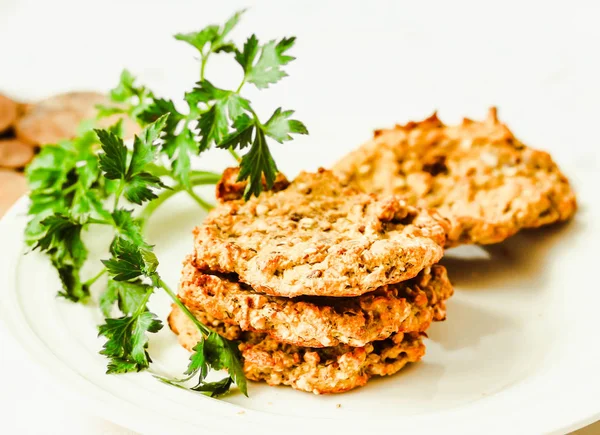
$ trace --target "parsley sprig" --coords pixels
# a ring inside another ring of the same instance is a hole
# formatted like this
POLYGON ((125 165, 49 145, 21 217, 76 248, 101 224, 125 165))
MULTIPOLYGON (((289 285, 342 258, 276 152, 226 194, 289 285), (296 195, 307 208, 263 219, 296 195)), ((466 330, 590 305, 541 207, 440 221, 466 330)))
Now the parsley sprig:
POLYGON ((112 97, 120 106, 101 109, 101 114, 127 113, 132 116, 143 126, 168 114, 169 118, 165 125, 165 136, 161 151, 166 156, 177 179, 186 188, 190 187, 191 155, 203 153, 213 147, 228 150, 240 164, 239 181, 248 181, 245 197, 257 195, 262 191, 264 178, 268 190, 272 187, 278 169, 271 154, 267 137, 281 143, 291 140, 293 134, 309 134, 302 122, 292 118, 294 111, 277 108, 265 123, 261 121, 248 99, 241 95, 242 88, 249 83, 263 90, 288 75, 282 68, 295 58, 287 54, 296 41, 294 37, 260 43, 255 35, 251 35, 240 49, 227 38, 242 16, 243 10, 235 14, 222 26, 211 25, 198 32, 176 34, 175 38, 192 46, 200 54, 201 67, 200 78, 195 87, 183 96, 187 107, 183 112, 178 111, 172 100, 155 97, 153 93, 142 85, 137 85, 132 74, 127 71, 122 72, 120 83, 112 92, 112 97), (225 89, 216 86, 205 77, 205 67, 209 58, 217 53, 230 53, 243 70, 243 79, 235 89, 225 89), (237 154, 248 149, 242 157, 237 154))
POLYGON ((73 302, 88 302, 91 298, 90 287, 108 274, 106 289, 98 301, 106 320, 99 328, 99 335, 106 339, 101 354, 108 358, 107 373, 137 372, 148 368, 152 361, 148 351, 149 336, 163 328, 163 323, 147 306, 154 291, 164 291, 194 324, 202 337, 194 348, 183 380, 160 379, 182 387, 195 376, 198 382, 191 389, 215 395, 224 394, 234 383, 246 395, 247 387, 237 345, 207 328, 184 306, 157 271, 158 261, 153 248, 144 237, 144 227, 156 209, 178 192, 187 192, 202 208, 211 209, 211 205, 194 192, 194 186, 216 183, 220 177, 217 173, 192 170, 192 158, 212 148, 228 150, 240 165, 239 180, 248 180, 245 198, 261 193, 264 181, 268 189, 274 184, 277 168, 269 148, 269 139, 281 143, 291 140, 293 134, 307 134, 306 126, 292 118, 294 111, 278 109, 263 123, 241 91, 248 83, 262 89, 277 82, 287 75, 283 67, 294 59, 288 54, 295 41, 294 37, 260 43, 252 34, 240 48, 229 37, 242 15, 242 11, 234 14, 223 26, 211 25, 197 32, 175 35, 176 39, 190 44, 200 55, 200 79, 184 97, 187 109, 180 112, 172 100, 157 97, 151 89, 137 83, 135 77, 125 70, 121 75, 119 84, 111 92, 112 105, 97 108, 99 118, 118 113, 132 118, 143 128, 129 147, 123 139, 123 123, 119 122, 107 129, 82 128, 79 137, 45 146, 26 171, 31 191, 30 220, 26 229, 26 239, 31 248, 46 253, 58 273, 62 286, 59 295, 73 302), (204 76, 209 57, 223 53, 231 55, 243 70, 243 78, 236 88, 228 89, 217 87, 204 76), (111 229, 113 235, 108 246, 110 257, 102 261, 102 267, 92 278, 82 279, 82 269, 88 258, 87 235, 100 226, 111 229), (208 371, 227 369, 228 376, 217 382, 207 382, 208 371))

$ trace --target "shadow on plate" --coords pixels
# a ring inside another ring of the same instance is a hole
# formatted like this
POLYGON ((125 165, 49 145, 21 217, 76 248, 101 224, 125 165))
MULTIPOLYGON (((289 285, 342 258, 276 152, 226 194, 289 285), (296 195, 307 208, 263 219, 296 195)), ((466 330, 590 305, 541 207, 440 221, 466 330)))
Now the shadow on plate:
POLYGON ((522 283, 524 279, 536 279, 538 284, 530 288, 541 288, 540 284, 543 279, 543 271, 547 263, 547 257, 558 245, 570 242, 574 237, 582 235, 585 226, 581 220, 576 220, 567 223, 554 225, 537 229, 523 230, 516 235, 499 244, 482 246, 471 245, 458 247, 448 250, 441 262, 448 270, 449 277, 454 285, 462 290, 470 290, 474 289, 483 290, 497 285, 508 286, 514 282, 522 283))
POLYGON ((427 331, 428 338, 438 343, 446 350, 460 350, 466 348, 476 347, 485 337, 494 335, 504 330, 518 328, 513 319, 506 315, 491 311, 482 306, 477 306, 465 300, 457 298, 451 298, 448 302, 448 312, 450 313, 447 320, 433 323, 427 331))

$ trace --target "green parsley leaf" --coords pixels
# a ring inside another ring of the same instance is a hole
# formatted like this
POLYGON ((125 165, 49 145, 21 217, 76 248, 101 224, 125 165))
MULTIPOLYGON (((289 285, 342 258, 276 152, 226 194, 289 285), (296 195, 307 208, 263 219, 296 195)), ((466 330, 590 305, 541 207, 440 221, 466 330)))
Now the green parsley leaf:
POLYGON ((110 91, 110 96, 113 101, 120 102, 125 102, 132 97, 140 94, 134 83, 136 78, 126 69, 121 72, 120 79, 118 84, 115 88, 110 91))
POLYGON ((217 37, 213 43, 211 48, 215 53, 222 52, 227 52, 227 53, 235 51, 236 47, 233 43, 229 41, 225 41, 226 36, 228 35, 239 22, 239 21, 246 10, 244 9, 236 12, 233 16, 228 19, 220 31, 217 37))
POLYGON ((203 80, 198 82, 196 87, 192 91, 187 94, 193 102, 200 103, 198 102, 207 103, 216 100, 227 98, 232 92, 214 86, 209 80, 203 80))
POLYGON ((156 121, 163 116, 168 115, 164 129, 166 137, 175 136, 175 130, 180 122, 185 118, 175 107, 173 101, 160 98, 156 98, 138 115, 138 119, 145 125, 152 123, 156 121))
POLYGON ((114 284, 118 283, 118 281, 109 280, 107 286, 105 290, 101 295, 99 299, 99 305, 103 314, 106 319, 112 317, 111 314, 114 304, 118 301, 119 297, 118 287, 114 284))
POLYGON ((199 52, 203 53, 204 47, 208 44, 210 44, 217 39, 219 32, 219 26, 215 25, 209 25, 200 31, 196 32, 182 33, 178 33, 173 37, 177 40, 181 41, 186 42, 196 48, 199 52))
POLYGON ((127 149, 121 138, 106 130, 96 130, 104 152, 99 154, 100 167, 107 179, 120 180, 125 183, 122 187, 127 200, 139 205, 157 197, 155 190, 168 187, 158 177, 148 172, 142 172, 142 169, 156 158, 156 146, 154 145, 166 123, 168 115, 163 115, 152 123, 148 124, 134 140, 134 148, 128 165, 127 159, 127 149))
POLYGON ((235 46, 232 42, 224 40, 235 26, 236 26, 245 10, 237 11, 222 27, 215 25, 210 25, 197 32, 183 33, 179 33, 174 36, 176 40, 182 41, 186 42, 194 47, 200 52, 202 56, 206 56, 212 52, 216 53, 221 52, 231 52, 235 50, 235 46), (208 45, 208 49, 204 49, 208 45))
MULTIPOLYGON (((246 75, 246 79, 249 83, 253 83, 259 89, 267 88, 269 85, 277 82, 288 75, 280 68, 295 59, 295 58, 285 54, 295 43, 295 37, 290 38, 284 38, 278 42, 274 40, 270 41, 262 46, 260 50, 260 56, 257 62, 253 65, 246 60, 244 53, 241 59, 246 63, 243 65, 246 75)), ((257 55, 251 51, 253 46, 250 45, 248 54, 249 58, 257 55)), ((246 44, 255 44, 249 40, 246 44)))
POLYGON ((230 148, 237 149, 243 149, 252 143, 252 136, 255 125, 254 120, 245 114, 241 114, 235 121, 233 125, 235 130, 224 138, 221 143, 217 144, 217 148, 226 149, 230 148))
MULTIPOLYGON (((140 115, 144 122, 153 122, 166 114, 170 114, 164 127, 165 135, 165 140, 161 149, 168 157, 173 171, 168 174, 173 175, 186 187, 191 187, 189 179, 189 172, 191 168, 190 157, 192 155, 198 154, 198 144, 188 126, 184 124, 183 129, 176 135, 176 131, 181 122, 185 119, 185 116, 178 112, 171 100, 157 99, 154 103, 150 105, 146 111, 140 115)), ((190 107, 190 113, 198 114, 198 110, 197 105, 200 101, 195 101, 196 97, 195 98, 192 92, 186 94, 186 99, 190 107)))
POLYGON ((190 357, 190 361, 185 374, 191 377, 197 375, 199 379, 197 385, 191 389, 198 391, 210 392, 214 395, 222 394, 228 390, 232 382, 235 382, 243 393, 247 396, 247 385, 240 359, 239 350, 234 342, 226 339, 215 332, 212 332, 193 348, 194 353, 190 357), (228 370, 230 382, 224 380, 214 383, 205 383, 205 378, 211 368, 214 370, 220 370, 224 369, 228 370))
POLYGON ((80 184, 78 184, 72 201, 71 212, 74 217, 84 221, 91 217, 93 218, 105 220, 110 219, 110 214, 104 207, 102 200, 96 189, 87 189, 80 184))
POLYGON ((102 260, 102 262, 116 281, 128 281, 143 276, 154 278, 158 262, 155 255, 148 249, 142 248, 120 237, 116 237, 111 246, 112 259, 106 260, 102 260))
POLYGON ((161 321, 157 319, 155 314, 146 311, 132 316, 125 316, 115 319, 106 318, 105 324, 99 326, 99 336, 103 336, 108 339, 104 345, 101 354, 109 357, 110 361, 106 374, 139 371, 149 366, 151 359, 147 352, 148 342, 147 333, 157 333, 163 326, 161 321))
POLYGON ((125 133, 123 122, 123 118, 119 118, 114 124, 108 127, 108 131, 120 137, 123 137, 125 133))
POLYGON ((228 96, 225 103, 227 106, 228 113, 230 120, 235 122, 240 116, 244 115, 244 112, 251 112, 250 102, 246 99, 237 94, 233 93, 228 96))
POLYGON ((286 141, 293 140, 289 133, 308 134, 308 131, 304 125, 299 120, 289 119, 293 114, 295 112, 291 110, 283 111, 278 107, 267 122, 264 127, 265 134, 271 137, 280 143, 286 141))
POLYGON ((100 153, 98 157, 100 166, 106 178, 111 179, 120 179, 125 177, 127 173, 127 148, 122 139, 111 132, 107 130, 99 130, 95 130, 101 143, 104 153, 100 153))
POLYGON ((146 300, 146 295, 153 288, 138 280, 133 282, 109 280, 107 288, 100 298, 100 306, 105 317, 110 317, 112 307, 117 301, 119 310, 125 315, 131 315, 141 309, 146 300))
POLYGON ((48 217, 41 221, 41 225, 44 229, 42 236, 37 240, 32 249, 50 253, 59 265, 69 264, 75 266, 80 266, 85 260, 87 256, 87 251, 81 239, 81 233, 83 225, 64 215, 54 215, 48 217))
POLYGON ((29 186, 32 191, 51 190, 60 189, 67 180, 69 172, 75 165, 76 161, 74 156, 66 149, 58 145, 53 145, 49 144, 44 146, 36 157, 27 168, 25 172, 29 186))
POLYGON ((247 199, 253 195, 258 196, 262 190, 262 179, 263 175, 268 189, 272 188, 278 169, 268 147, 263 129, 256 129, 255 137, 249 152, 243 156, 240 165, 240 171, 238 175, 238 181, 249 180, 244 196, 247 199))
POLYGON ((136 245, 149 250, 152 247, 146 243, 143 237, 140 222, 133 217, 133 210, 119 209, 113 212, 111 216, 114 223, 115 229, 120 237, 123 238, 136 245))
POLYGON ((219 143, 222 137, 228 133, 228 125, 226 113, 220 103, 216 103, 207 111, 201 115, 198 121, 198 126, 200 134, 199 151, 202 152, 208 149, 212 143, 219 143))
POLYGON ((232 122, 246 111, 250 111, 250 102, 235 92, 215 87, 212 83, 207 80, 201 80, 192 91, 186 94, 186 99, 190 105, 196 107, 200 102, 208 105, 213 102, 216 102, 215 106, 218 105, 218 109, 223 112, 223 115, 228 114, 229 118, 232 122))
POLYGON ((36 228, 34 235, 30 226, 27 235, 33 251, 37 249, 48 254, 53 265, 57 272, 62 285, 59 295, 75 302, 84 301, 89 297, 89 288, 83 284, 80 278, 80 269, 87 256, 87 250, 81 239, 81 233, 83 225, 64 215, 55 214, 35 221, 36 228))
POLYGON ((256 35, 252 34, 247 40, 244 44, 242 52, 238 51, 235 53, 235 59, 242 67, 244 71, 246 76, 248 76, 252 69, 252 66, 257 55, 259 51, 259 43, 256 35))
POLYGON ((213 382, 207 382, 199 384, 191 388, 192 390, 201 392, 205 392, 210 393, 210 397, 217 397, 224 394, 228 392, 234 382, 232 378, 228 376, 229 377, 224 378, 219 381, 213 382))
POLYGON ((200 378, 200 382, 202 382, 208 373, 208 364, 206 358, 204 354, 204 346, 205 340, 203 339, 196 344, 192 350, 194 351, 190 357, 188 366, 184 374, 192 376, 199 374, 200 378))
POLYGON ((127 200, 133 203, 140 205, 144 202, 157 198, 157 195, 153 189, 166 188, 168 187, 157 177, 147 172, 143 172, 134 175, 130 178, 128 180, 124 190, 124 195, 127 200))
POLYGON ((90 291, 88 286, 81 281, 79 267, 74 266, 62 263, 53 258, 51 260, 58 273, 62 286, 62 290, 58 292, 58 296, 62 297, 73 302, 86 302, 90 295, 90 291))
POLYGON ((135 84, 135 77, 127 70, 123 70, 118 84, 115 88, 111 90, 110 95, 111 100, 119 104, 117 106, 107 107, 101 105, 97 106, 99 118, 119 113, 128 113, 132 118, 137 120, 140 113, 144 112, 154 98, 153 94, 150 90, 143 86, 139 86, 135 84))
POLYGON ((128 170, 128 176, 130 177, 135 174, 140 173, 144 169, 145 165, 155 160, 157 148, 154 144, 159 137, 166 124, 169 114, 164 114, 155 121, 147 125, 140 134, 135 136, 132 156, 131 159, 128 170))
POLYGON ((191 188, 189 173, 191 169, 191 161, 190 156, 195 155, 199 153, 199 147, 192 133, 189 129, 185 129, 182 133, 177 136, 175 140, 171 141, 170 150, 173 157, 172 164, 173 172, 180 182, 187 188, 191 188))
POLYGON ((247 395, 247 385, 242 366, 237 344, 225 338, 214 332, 213 332, 204 340, 204 354, 211 368, 215 370, 226 369, 231 377, 245 395, 247 395))

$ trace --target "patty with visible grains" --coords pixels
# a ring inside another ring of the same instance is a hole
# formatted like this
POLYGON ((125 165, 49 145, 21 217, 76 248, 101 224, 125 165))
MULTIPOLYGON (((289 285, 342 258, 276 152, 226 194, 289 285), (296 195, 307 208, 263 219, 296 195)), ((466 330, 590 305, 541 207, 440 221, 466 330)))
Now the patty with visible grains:
POLYGON ((194 230, 195 238, 194 247, 196 263, 200 269, 223 273, 236 273, 240 281, 249 285, 258 292, 278 296, 292 297, 303 295, 340 297, 357 296, 374 290, 382 286, 413 278, 423 269, 438 262, 442 256, 446 233, 450 223, 435 212, 407 205, 398 195, 371 195, 343 185, 330 171, 320 170, 316 173, 302 173, 286 188, 278 192, 268 191, 248 200, 231 200, 220 204, 211 211, 203 224, 194 230))
POLYGON ((375 132, 374 138, 340 160, 333 168, 334 173, 344 182, 370 193, 383 194, 397 194, 406 199, 409 204, 429 208, 435 208, 452 223, 452 229, 448 235, 447 246, 476 243, 487 244, 500 242, 523 228, 537 227, 569 219, 576 211, 576 197, 567 179, 561 172, 548 153, 527 147, 498 119, 496 109, 492 107, 486 120, 481 122, 465 119, 461 125, 446 126, 434 115, 425 120, 375 132))
POLYGON ((314 297, 310 296, 287 298, 264 295, 256 292, 249 286, 239 282, 235 276, 198 271, 192 256, 185 260, 179 291, 179 298, 191 310, 204 312, 228 324, 239 325, 242 330, 267 333, 276 340, 300 346, 317 347, 328 347, 344 344, 359 347, 373 341, 385 339, 397 332, 421 332, 426 330, 433 320, 445 320, 445 302, 454 292, 444 266, 434 265, 422 271, 414 278, 400 283, 387 285, 359 297, 341 298, 314 297))
MULTIPOLYGON (((344 392, 365 385, 370 377, 392 375, 400 370, 408 363, 419 361, 426 351, 419 333, 395 334, 385 340, 369 343, 363 347, 352 347, 345 345, 322 348, 301 347, 278 342, 267 335, 254 332, 241 332, 238 327, 227 325, 201 312, 193 313, 200 321, 231 340, 239 340, 239 348, 241 352, 244 372, 248 380, 263 381, 271 385, 288 385, 298 390, 320 394, 344 392)), ((190 351, 201 337, 197 328, 178 307, 174 307, 168 319, 171 329, 176 333, 181 344, 190 351)))

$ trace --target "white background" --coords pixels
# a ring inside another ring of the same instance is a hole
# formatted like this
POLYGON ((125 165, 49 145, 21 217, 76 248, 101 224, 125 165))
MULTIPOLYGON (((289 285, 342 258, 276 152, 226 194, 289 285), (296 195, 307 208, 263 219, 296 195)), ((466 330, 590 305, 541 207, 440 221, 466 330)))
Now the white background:
MULTIPOLYGON (((289 174, 334 162, 345 150, 368 138, 372 129, 426 116, 438 108, 442 118, 452 123, 464 116, 481 119, 490 105, 499 105, 500 115, 524 142, 551 151, 559 163, 589 171, 600 171, 598 130, 599 106, 600 8, 591 2, 480 1, 476 2, 354 1, 336 2, 236 1, 117 1, 87 2, 0 0, 0 92, 28 100, 72 89, 107 89, 114 84, 122 67, 129 68, 159 93, 176 98, 198 78, 192 49, 169 38, 174 32, 195 30, 211 22, 221 22, 240 6, 254 4, 233 36, 239 40, 253 31, 262 39, 297 34, 298 42, 292 53, 299 59, 287 68, 291 76, 265 92, 247 91, 262 117, 279 105, 297 110, 297 117, 306 123, 312 135, 272 149, 280 168, 289 174), (313 161, 311 168, 302 168, 299 162, 313 161)), ((0 433, 129 433, 77 408, 75 403, 65 401, 54 386, 0 329, 0 372, 4 376, 0 390, 0 433)), ((232 84, 239 79, 235 65, 217 59, 209 78, 218 72, 217 84, 232 84)), ((600 433, 598 425, 584 433, 600 433)))

